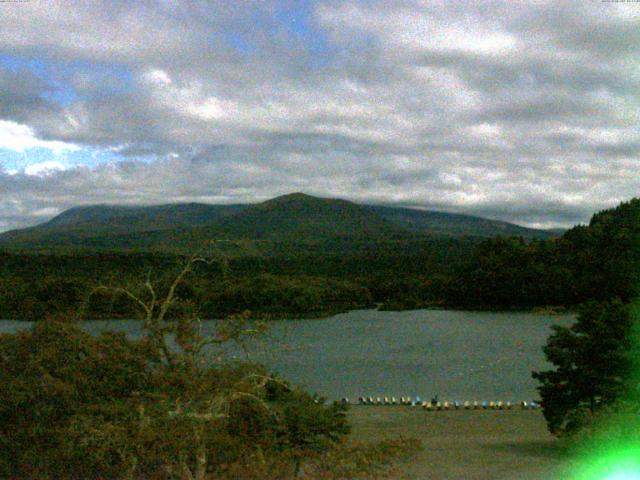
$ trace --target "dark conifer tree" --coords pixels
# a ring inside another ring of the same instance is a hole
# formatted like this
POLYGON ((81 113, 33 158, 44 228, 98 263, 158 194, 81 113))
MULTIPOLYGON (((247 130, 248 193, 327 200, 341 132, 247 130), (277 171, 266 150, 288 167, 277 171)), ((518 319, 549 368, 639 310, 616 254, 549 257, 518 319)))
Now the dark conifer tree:
POLYGON ((630 356, 632 324, 629 306, 618 300, 600 303, 590 302, 582 307, 576 323, 570 327, 553 326, 554 332, 549 338, 544 350, 547 360, 554 365, 556 369, 540 372, 533 372, 533 377, 541 383, 538 389, 542 399, 543 411, 549 430, 555 434, 571 433, 576 431, 599 409, 614 402, 624 392, 630 373, 631 361, 630 356))

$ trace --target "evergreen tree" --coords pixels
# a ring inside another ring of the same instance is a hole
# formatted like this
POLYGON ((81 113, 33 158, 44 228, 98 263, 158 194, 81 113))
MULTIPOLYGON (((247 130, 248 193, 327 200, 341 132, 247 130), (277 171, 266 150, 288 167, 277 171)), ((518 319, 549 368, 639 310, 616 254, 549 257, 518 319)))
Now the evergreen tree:
POLYGON ((543 412, 550 431, 555 434, 574 433, 598 410, 604 406, 612 404, 624 391, 630 371, 631 361, 629 356, 632 324, 629 306, 616 299, 612 301, 599 303, 589 302, 582 307, 576 323, 570 327, 553 326, 554 332, 549 338, 544 350, 547 360, 554 365, 556 369, 540 372, 533 372, 533 377, 542 384, 537 388, 542 398, 543 412))

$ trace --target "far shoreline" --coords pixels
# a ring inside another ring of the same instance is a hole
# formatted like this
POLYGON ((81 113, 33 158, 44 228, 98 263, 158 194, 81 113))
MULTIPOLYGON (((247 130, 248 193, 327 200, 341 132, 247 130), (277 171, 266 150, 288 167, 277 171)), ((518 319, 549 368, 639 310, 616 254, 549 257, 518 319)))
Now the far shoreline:
MULTIPOLYGON (((364 311, 394 313, 417 311, 450 311, 472 313, 502 313, 529 314, 539 316, 555 316, 576 315, 578 310, 561 306, 543 306, 526 309, 517 307, 511 308, 464 308, 427 306, 415 308, 385 308, 383 303, 379 305, 323 311, 306 312, 302 314, 289 312, 250 315, 248 320, 269 322, 274 321, 321 320, 353 312, 364 311)), ((137 318, 115 316, 107 318, 93 318, 76 320, 82 322, 132 321, 143 321, 137 318)), ((19 322, 34 323, 41 320, 32 320, 3 318, 0 322, 19 322)), ((220 321, 226 318, 206 318, 201 321, 220 321)))

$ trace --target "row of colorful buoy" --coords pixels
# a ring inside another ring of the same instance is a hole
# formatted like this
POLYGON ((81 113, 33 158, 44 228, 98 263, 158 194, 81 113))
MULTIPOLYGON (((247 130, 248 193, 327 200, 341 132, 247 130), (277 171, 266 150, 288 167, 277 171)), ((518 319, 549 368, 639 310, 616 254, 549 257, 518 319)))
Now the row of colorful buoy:
MULTIPOLYGON (((518 403, 513 403, 509 401, 463 401, 465 402, 455 401, 451 402, 445 401, 422 401, 419 396, 414 398, 408 397, 358 397, 358 404, 363 405, 396 405, 419 406, 428 411, 453 410, 458 410, 462 409, 469 410, 509 410, 517 408, 524 409, 536 409, 540 407, 539 403, 535 401, 522 401, 518 403)), ((341 403, 351 403, 348 398, 343 398, 341 403)))
POLYGON ((486 410, 510 410, 519 407, 522 409, 537 409, 541 405, 534 401, 529 402, 525 401, 519 402, 519 404, 515 404, 509 401, 504 402, 500 401, 484 401, 480 402, 476 401, 469 401, 461 402, 455 401, 451 403, 445 401, 443 402, 423 402, 422 408, 428 411, 450 410, 453 409, 457 410, 461 409, 470 410, 477 410, 481 409, 486 410))
MULTIPOLYGON (((412 400, 411 397, 386 397, 359 397, 358 403, 362 405, 402 405, 413 406, 420 404, 414 402, 420 402, 419 397, 416 397, 416 400, 412 400)), ((343 403, 350 403, 348 398, 342 399, 343 403)))

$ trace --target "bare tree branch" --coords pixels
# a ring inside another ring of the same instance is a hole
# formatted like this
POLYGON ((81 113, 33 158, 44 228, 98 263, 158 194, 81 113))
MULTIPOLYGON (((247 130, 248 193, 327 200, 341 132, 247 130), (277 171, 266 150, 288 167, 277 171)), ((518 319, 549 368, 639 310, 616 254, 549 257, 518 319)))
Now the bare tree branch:
POLYGON ((113 287, 101 285, 93 289, 89 296, 100 291, 106 291, 115 294, 123 294, 133 301, 145 312, 147 316, 152 316, 152 309, 144 301, 127 289, 122 287, 113 287))

